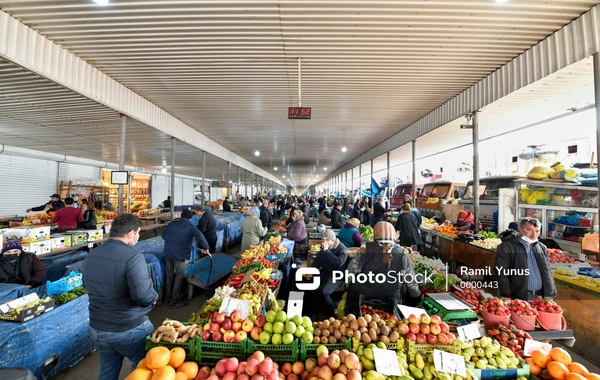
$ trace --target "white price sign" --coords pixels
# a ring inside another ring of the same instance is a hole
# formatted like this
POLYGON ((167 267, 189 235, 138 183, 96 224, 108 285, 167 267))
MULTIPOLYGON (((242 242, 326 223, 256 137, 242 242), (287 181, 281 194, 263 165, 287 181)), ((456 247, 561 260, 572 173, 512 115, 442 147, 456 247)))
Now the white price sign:
POLYGON ((373 348, 373 352, 376 369, 376 371, 384 375, 391 376, 402 376, 402 375, 396 354, 396 351, 392 350, 373 348))
POLYGON ((449 353, 439 350, 434 350, 434 364, 436 371, 449 373, 456 374, 460 376, 466 377, 466 370, 465 361, 462 356, 449 353))
POLYGON ((427 313, 424 309, 406 306, 398 304, 398 307, 400 311, 405 318, 407 318, 412 314, 416 316, 418 319, 423 314, 427 314, 427 313))
POLYGON ((250 313, 252 303, 249 301, 233 298, 227 297, 223 299, 219 312, 222 312, 229 316, 234 310, 240 310, 242 320, 246 319, 250 313))
POLYGON ((473 323, 463 326, 459 326, 457 329, 460 339, 464 341, 468 340, 472 340, 480 338, 482 335, 480 328, 479 323, 473 323))
POLYGON ((524 350, 524 356, 530 356, 532 350, 537 349, 539 349, 547 353, 549 353, 552 348, 551 344, 541 342, 529 339, 525 339, 524 350))

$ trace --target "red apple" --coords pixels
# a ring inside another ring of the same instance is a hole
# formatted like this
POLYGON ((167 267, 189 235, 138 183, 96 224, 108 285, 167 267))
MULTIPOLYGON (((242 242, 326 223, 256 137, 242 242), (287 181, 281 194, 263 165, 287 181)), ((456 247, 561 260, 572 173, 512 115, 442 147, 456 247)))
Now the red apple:
POLYGON ((405 337, 406 337, 406 339, 414 342, 415 340, 416 342, 416 335, 414 333, 410 332, 408 333, 407 333, 405 337))
POLYGON ((286 376, 287 376, 292 373, 292 364, 288 362, 289 363, 285 363, 282 365, 281 372, 286 376))
POLYGON ((256 319, 256 325, 260 327, 263 327, 266 322, 266 320, 265 316, 261 314, 262 315, 257 316, 256 319))
POLYGON ((220 329, 220 325, 217 323, 212 323, 209 329, 210 332, 213 333, 218 332, 220 329))
POLYGON ((238 331, 235 335, 235 339, 234 339, 236 343, 240 343, 246 339, 247 337, 247 333, 244 331, 238 331))
POLYGON ((266 358, 260 363, 259 368, 259 373, 264 376, 268 376, 273 370, 273 362, 270 358, 266 358))
POLYGON ((421 324, 420 327, 420 332, 425 335, 429 334, 431 332, 430 327, 430 325, 426 324, 421 324))
POLYGON ((237 333, 238 331, 242 330, 242 323, 238 321, 238 322, 233 322, 231 330, 237 333))
POLYGON ((429 315, 427 314, 422 314, 420 318, 420 322, 423 324, 429 324, 431 323, 431 319, 429 315))
POLYGON ((335 370, 339 368, 341 364, 341 362, 340 358, 338 354, 333 353, 328 357, 327 361, 327 365, 333 370, 335 370))
POLYGON ((206 380, 210 375, 210 367, 206 366, 204 366, 200 368, 198 375, 196 379, 199 380, 206 380))
POLYGON ((442 333, 447 334, 449 331, 449 325, 444 322, 440 323, 439 325, 442 333))
POLYGON ((349 372, 347 365, 346 367, 346 364, 341 364, 339 368, 337 370, 338 373, 341 373, 345 375, 349 372))
POLYGON ((349 380, 361 380, 362 378, 361 372, 355 369, 352 369, 348 371, 347 378, 349 380))
POLYGON ((305 371, 305 367, 303 362, 297 361, 299 362, 294 363, 293 367, 292 365, 292 370, 294 374, 299 375, 300 375, 305 371))
POLYGON ((211 335, 210 331, 206 330, 201 332, 200 336, 203 341, 209 341, 211 336, 211 335))
POLYGON ((408 319, 410 323, 414 324, 418 324, 420 323, 420 319, 416 316, 417 315, 411 314, 408 319))
POLYGON ((219 331, 217 331, 212 334, 212 340, 216 342, 220 342, 223 341, 223 334, 219 331))
POLYGON ((223 376, 222 380, 236 380, 237 376, 236 376, 235 372, 228 372, 223 376))
POLYGON ((230 343, 234 341, 235 337, 235 333, 231 330, 227 330, 223 335, 223 341, 226 343, 230 343))
POLYGON ((446 334, 445 333, 441 333, 437 336, 438 338, 439 343, 444 344, 442 345, 448 344, 449 340, 446 334))
POLYGON ((220 380, 220 377, 216 375, 211 375, 206 379, 209 380, 220 380))
POLYGON ((434 316, 431 316, 431 323, 434 324, 440 324, 442 321, 440 317, 436 315, 432 315, 434 316))
POLYGON ((399 327, 398 329, 401 335, 405 335, 410 332, 409 326, 405 323, 400 323, 399 327))
POLYGON ((427 343, 427 339, 425 335, 421 333, 417 333, 419 334, 416 334, 416 342, 420 344, 425 344, 427 343))
POLYGON ((329 357, 329 355, 325 354, 321 354, 323 355, 319 356, 318 361, 319 366, 322 367, 327 365, 327 361, 329 357))
POLYGON ((287 376, 287 380, 299 380, 298 376, 296 374, 292 373, 291 374, 287 376))
POLYGON ((250 378, 247 374, 243 373, 237 376, 237 380, 250 380, 250 378))
POLYGON ((253 358, 257 359, 259 363, 261 363, 265 360, 265 356, 263 352, 261 351, 255 351, 252 356, 253 358))
POLYGON ((437 336, 436 335, 428 334, 427 337, 427 343, 433 345, 437 344, 438 340, 437 336))
POLYGON ((310 372, 311 371, 316 367, 317 363, 316 359, 312 358, 308 358, 305 363, 305 366, 306 370, 310 372))
POLYGON ((453 333, 449 332, 445 335, 447 336, 449 340, 449 344, 453 344, 456 340, 456 336, 453 333))
POLYGON ((247 361, 245 371, 246 369, 246 374, 249 376, 253 376, 258 373, 259 369, 259 363, 257 359, 253 357, 250 357, 247 361))
POLYGON ((251 338, 256 341, 260 341, 260 334, 262 331, 262 329, 260 327, 256 326, 254 326, 250 334, 251 338))
POLYGON ((216 322, 220 324, 221 324, 227 319, 227 315, 224 313, 218 313, 216 317, 216 322))
POLYGON ((227 371, 226 367, 227 359, 222 359, 218 361, 215 367, 216 373, 219 377, 220 377, 224 376, 227 371))
POLYGON ((233 322, 229 319, 225 319, 221 325, 221 327, 227 331, 232 329, 233 322))
POLYGON ((263 376, 258 373, 256 374, 251 377, 251 380, 265 380, 265 377, 263 376))
POLYGON ((301 379, 304 380, 308 380, 310 377, 310 372, 306 370, 301 374, 301 379))
POLYGON ((409 326, 409 330, 414 334, 416 334, 420 332, 420 326, 419 324, 411 323, 409 326))
POLYGON ((439 335, 441 333, 441 329, 439 325, 437 324, 433 324, 433 322, 430 326, 430 330, 431 334, 435 335, 439 335))
POLYGON ((333 372, 331 368, 327 366, 323 366, 319 369, 318 373, 318 377, 321 379, 326 380, 331 380, 333 376, 333 372))
POLYGON ((358 356, 354 353, 350 353, 346 355, 345 361, 344 363, 349 370, 360 370, 360 360, 358 356))
POLYGON ((243 374, 247 374, 245 372, 246 366, 246 362, 244 361, 242 362, 240 362, 237 370, 236 371, 236 375, 237 373, 238 377, 243 374))
POLYGON ((242 328, 245 332, 250 333, 254 327, 254 323, 249 319, 245 319, 242 324, 242 328))
POLYGON ((333 380, 347 380, 346 376, 344 375, 346 374, 341 373, 337 373, 333 376, 333 380))
POLYGON ((239 310, 235 310, 231 313, 230 318, 234 323, 236 322, 240 322, 241 320, 241 313, 239 310))
POLYGON ((225 364, 226 371, 236 373, 239 366, 239 361, 237 358, 233 357, 234 358, 228 358, 225 364))

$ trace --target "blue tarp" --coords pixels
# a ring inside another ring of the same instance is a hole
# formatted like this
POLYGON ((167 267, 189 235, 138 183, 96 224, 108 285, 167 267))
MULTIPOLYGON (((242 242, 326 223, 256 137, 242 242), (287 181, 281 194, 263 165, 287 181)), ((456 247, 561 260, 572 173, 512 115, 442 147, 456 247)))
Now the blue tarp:
MULTIPOLYGON (((88 296, 84 295, 51 311, 25 323, 0 322, 0 367, 21 367, 28 368, 40 379, 47 379, 63 371, 76 363, 84 356, 92 351, 92 345, 87 336, 89 320, 88 302, 88 296), (56 361, 56 366, 46 373, 42 372, 47 361, 56 361)), ((90 374, 90 379, 95 376, 90 374)))
POLYGON ((73 251, 53 256, 39 259, 45 267, 47 272, 46 281, 55 281, 65 276, 66 272, 66 266, 84 260, 88 253, 89 252, 83 251, 73 251))
POLYGON ((223 238, 225 247, 231 246, 237 244, 241 242, 243 233, 242 234, 241 225, 243 220, 246 215, 236 212, 229 212, 225 213, 215 213, 214 215, 217 222, 217 230, 223 230, 224 234, 223 238))

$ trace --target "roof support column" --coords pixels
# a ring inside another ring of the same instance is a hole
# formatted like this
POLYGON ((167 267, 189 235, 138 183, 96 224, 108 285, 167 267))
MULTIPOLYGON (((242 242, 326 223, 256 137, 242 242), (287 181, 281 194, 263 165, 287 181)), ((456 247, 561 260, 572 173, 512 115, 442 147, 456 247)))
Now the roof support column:
POLYGON ((474 231, 476 234, 479 230, 479 208, 480 210, 479 195, 479 130, 478 121, 479 109, 473 113, 472 141, 473 139, 473 186, 474 208, 474 231))
POLYGON ((227 194, 227 199, 230 200, 231 200, 232 187, 231 180, 231 163, 232 162, 228 161, 227 178, 227 185, 228 189, 227 194))
POLYGON ((173 220, 174 218, 174 211, 176 199, 175 194, 175 137, 171 137, 171 151, 172 149, 171 156, 171 200, 170 215, 170 219, 173 220))
MULTIPOLYGON (((206 152, 202 150, 202 188, 201 199, 202 207, 204 207, 205 203, 205 194, 206 176, 205 177, 206 171, 206 165, 205 167, 206 161, 206 152)), ((209 190, 210 193, 210 186, 207 187, 209 190)))
POLYGON ((416 140, 412 140, 412 186, 411 193, 412 203, 413 201, 412 207, 417 207, 416 203, 417 201, 417 196, 416 191, 417 193, 416 176, 416 140))
POLYGON ((390 152, 387 152, 386 156, 387 160, 387 189, 385 192, 386 195, 387 193, 388 202, 390 202, 389 204, 391 205, 391 201, 389 201, 390 195, 390 189, 391 185, 390 180, 390 152))
POLYGON ((371 184, 373 180, 373 177, 374 163, 372 158, 370 161, 370 173, 371 179, 369 182, 369 188, 371 191, 371 207, 374 212, 374 198, 371 184))
POLYGON ((239 201, 240 185, 240 168, 238 165, 237 170, 237 184, 236 197, 236 201, 239 201))
MULTIPOLYGON (((124 171, 125 167, 125 155, 126 133, 126 124, 127 116, 121 113, 121 125, 120 146, 119 171, 124 171)), ((118 213, 121 214, 126 210, 123 209, 124 195, 124 189, 122 183, 118 187, 118 213)), ((129 183, 129 177, 128 180, 129 183)))
MULTIPOLYGON (((596 112, 596 162, 600 164, 600 53, 595 53, 593 56, 594 83, 595 106, 596 112)), ((600 172, 600 165, 597 165, 598 174, 600 172)), ((600 189, 600 183, 598 183, 598 189, 600 189)), ((600 211, 600 204, 599 209, 600 211)))

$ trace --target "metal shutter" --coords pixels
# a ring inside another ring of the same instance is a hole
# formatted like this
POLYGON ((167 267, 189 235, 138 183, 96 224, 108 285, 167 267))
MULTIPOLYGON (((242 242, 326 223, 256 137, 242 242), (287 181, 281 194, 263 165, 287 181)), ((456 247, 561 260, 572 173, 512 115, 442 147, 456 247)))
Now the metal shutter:
POLYGON ((69 181, 73 181, 74 184, 80 184, 82 180, 86 180, 85 183, 90 182, 87 180, 97 180, 101 179, 101 168, 69 163, 59 163, 59 171, 60 181, 63 181, 64 184, 68 184, 69 181))
POLYGON ((58 162, 32 158, 15 156, 0 154, 0 177, 4 186, 0 186, 0 215, 4 216, 19 215, 26 215, 25 210, 29 208, 39 206, 46 203, 51 199, 48 197, 57 191, 58 162))
POLYGON ((182 200, 182 204, 187 205, 193 205, 194 203, 194 186, 193 182, 195 182, 191 179, 183 179, 183 185, 182 200))
POLYGON ((165 200, 169 194, 170 186, 170 177, 162 175, 152 175, 151 188, 152 186, 151 192, 152 208, 157 208, 159 204, 165 200))

